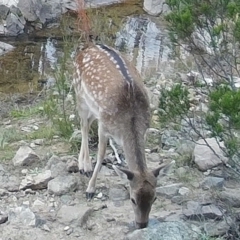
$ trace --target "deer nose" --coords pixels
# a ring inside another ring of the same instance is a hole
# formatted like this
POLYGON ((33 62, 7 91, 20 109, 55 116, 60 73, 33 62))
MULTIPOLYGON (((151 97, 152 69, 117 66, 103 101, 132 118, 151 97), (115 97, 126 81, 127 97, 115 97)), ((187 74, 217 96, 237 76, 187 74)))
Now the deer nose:
POLYGON ((148 222, 142 223, 140 223, 136 222, 136 227, 139 229, 146 228, 148 226, 148 222))

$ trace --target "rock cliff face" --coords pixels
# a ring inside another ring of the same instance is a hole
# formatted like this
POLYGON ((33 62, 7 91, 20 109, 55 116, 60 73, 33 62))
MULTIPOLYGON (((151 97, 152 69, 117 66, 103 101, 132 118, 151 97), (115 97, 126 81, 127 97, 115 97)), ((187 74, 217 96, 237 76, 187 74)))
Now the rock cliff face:
MULTIPOLYGON (((76 11, 77 5, 75 1, 65 0, 45 0, 47 1, 39 0, 20 0, 22 1, 14 0, 0 0, 0 35, 9 36, 17 36, 24 33, 28 33, 30 29, 32 30, 39 29, 46 27, 50 24, 57 21, 60 16, 70 10, 76 11), (32 26, 30 28, 25 27, 27 26, 32 26)), ((114 4, 112 3, 123 2, 120 0, 105 0, 103 1, 95 0, 90 3, 87 3, 87 7, 96 7, 100 6, 114 4)))

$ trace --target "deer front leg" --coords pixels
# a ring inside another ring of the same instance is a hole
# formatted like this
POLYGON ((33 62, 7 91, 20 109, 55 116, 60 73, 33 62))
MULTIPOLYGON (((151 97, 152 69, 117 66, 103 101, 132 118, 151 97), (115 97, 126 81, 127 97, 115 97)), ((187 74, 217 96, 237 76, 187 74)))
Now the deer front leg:
POLYGON ((100 125, 99 125, 98 129, 98 133, 99 141, 98 147, 97 162, 95 167, 94 170, 93 174, 89 182, 88 187, 86 191, 86 195, 87 199, 92 199, 94 195, 95 191, 95 187, 98 173, 100 170, 104 157, 106 152, 107 142, 108 138, 104 135, 103 131, 100 125))

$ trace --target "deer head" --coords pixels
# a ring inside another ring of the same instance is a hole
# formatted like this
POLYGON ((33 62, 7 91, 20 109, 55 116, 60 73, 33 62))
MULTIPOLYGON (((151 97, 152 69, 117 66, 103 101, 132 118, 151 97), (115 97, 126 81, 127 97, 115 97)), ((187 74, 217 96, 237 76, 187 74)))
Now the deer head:
POLYGON ((132 206, 134 211, 135 219, 135 224, 137 228, 143 228, 147 227, 149 219, 149 214, 151 210, 152 205, 156 199, 156 190, 157 178, 159 174, 160 170, 166 167, 166 165, 159 167, 152 171, 146 170, 148 171, 142 172, 136 171, 132 171, 114 166, 114 170, 116 171, 118 175, 129 180, 130 186, 130 198, 132 206))

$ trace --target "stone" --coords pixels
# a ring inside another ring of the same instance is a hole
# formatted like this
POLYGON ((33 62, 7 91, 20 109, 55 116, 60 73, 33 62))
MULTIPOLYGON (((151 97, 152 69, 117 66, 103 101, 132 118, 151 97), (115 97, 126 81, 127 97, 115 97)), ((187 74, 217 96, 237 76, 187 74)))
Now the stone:
POLYGON ((122 185, 116 185, 112 186, 109 190, 109 199, 113 201, 123 201, 129 199, 130 197, 128 190, 122 185))
POLYGON ((25 26, 20 19, 20 18, 12 13, 11 13, 7 16, 6 23, 6 28, 7 30, 6 35, 12 36, 16 36, 20 34, 24 33, 24 28, 25 26))
POLYGON ((219 192, 218 196, 220 199, 221 200, 229 207, 240 207, 240 190, 238 189, 231 189, 225 188, 224 191, 220 192, 219 192))
POLYGON ((66 164, 67 166, 67 171, 71 173, 73 172, 77 173, 75 172, 79 172, 79 170, 78 163, 76 159, 69 159, 66 164))
POLYGON ((229 230, 233 222, 231 218, 227 217, 229 218, 225 219, 222 221, 205 222, 204 225, 204 230, 209 237, 221 236, 227 233, 229 230))
POLYGON ((78 186, 78 180, 73 176, 65 175, 67 176, 59 176, 52 180, 48 182, 48 191, 50 194, 54 194, 59 196, 65 194, 69 192, 73 192, 77 190, 78 186))
POLYGON ((67 225, 71 225, 82 226, 87 222, 88 218, 92 211, 92 208, 89 207, 85 205, 81 204, 82 205, 69 206, 63 205, 59 210, 57 214, 57 218, 60 223, 67 225))
POLYGON ((196 145, 194 149, 194 161, 198 167, 201 171, 205 171, 212 168, 224 163, 227 163, 228 159, 225 157, 223 152, 220 148, 220 147, 224 148, 224 144, 220 141, 219 146, 215 138, 207 138, 205 139, 208 144, 215 152, 218 156, 216 156, 212 150, 208 147, 203 139, 198 140, 196 145))
POLYGON ((36 225, 36 217, 34 213, 29 209, 31 208, 20 206, 22 207, 11 208, 9 209, 9 213, 8 218, 9 216, 9 221, 11 224, 15 224, 17 225, 21 224, 21 226, 30 226, 35 227, 36 225))
POLYGON ((185 167, 180 167, 175 170, 175 172, 178 177, 182 177, 186 175, 190 170, 188 166, 183 166, 185 167))
POLYGON ((33 142, 34 144, 39 145, 43 145, 44 143, 44 139, 35 139, 33 142))
POLYGON ((4 184, 4 187, 10 192, 17 192, 19 189, 19 183, 20 185, 19 179, 18 177, 14 175, 10 175, 7 180, 4 184))
POLYGON ((0 224, 2 224, 8 221, 8 215, 5 213, 1 211, 0 212, 0 224))
POLYGON ((186 196, 190 193, 190 189, 185 187, 181 187, 178 192, 181 196, 186 196))
POLYGON ((52 174, 53 179, 54 178, 58 176, 63 176, 67 174, 67 164, 61 160, 58 156, 54 155, 48 160, 46 167, 44 168, 49 169, 50 169, 52 174))
POLYGON ((216 189, 222 189, 223 187, 224 182, 224 178, 217 177, 213 177, 209 176, 205 178, 201 184, 203 189, 206 190, 213 188, 216 189))
POLYGON ((0 56, 9 52, 10 51, 12 51, 15 47, 11 45, 4 42, 0 42, 0 56))
POLYGON ((192 156, 193 150, 194 152, 195 144, 195 143, 191 141, 187 140, 181 140, 179 145, 176 150, 176 152, 180 154, 181 155, 183 155, 192 156))
POLYGON ((165 14, 169 12, 170 10, 168 6, 165 2, 165 0, 144 0, 144 4, 143 9, 149 14, 155 16, 157 16, 161 14, 165 14))
POLYGON ((24 190, 28 188, 31 188, 33 190, 37 190, 46 189, 47 187, 48 182, 53 179, 52 175, 50 170, 45 170, 44 172, 40 173, 35 176, 28 176, 24 179, 22 181, 19 188, 21 189, 19 190, 24 190))
POLYGON ((223 215, 222 211, 220 211, 218 207, 213 204, 203 205, 200 204, 200 203, 192 201, 189 201, 187 204, 187 209, 185 209, 183 210, 183 214, 188 218, 192 220, 199 220, 197 221, 204 219, 214 219, 218 220, 222 219, 223 215))
POLYGON ((42 1, 34 0, 22 0, 18 2, 17 6, 20 10, 25 19, 31 22, 35 21, 37 20, 41 10, 42 6, 42 1))
POLYGON ((2 4, 0 4, 0 19, 4 19, 5 20, 8 14, 10 9, 6 6, 2 4))
POLYGON ((37 211, 42 211, 47 208, 46 207, 46 206, 44 202, 39 199, 37 199, 33 202, 32 207, 33 209, 37 211))
POLYGON ((39 13, 39 18, 40 20, 43 24, 50 20, 52 20, 58 18, 62 13, 62 8, 60 3, 56 1, 52 1, 51 3, 49 2, 43 2, 42 5, 41 9, 39 13))
POLYGON ((28 166, 37 161, 41 159, 39 157, 30 147, 26 146, 21 146, 18 150, 13 159, 12 159, 14 166, 28 166))
POLYGON ((148 156, 148 160, 152 162, 156 162, 159 163, 161 159, 159 153, 150 153, 148 156))
POLYGON ((186 223, 180 221, 178 222, 164 222, 153 224, 144 229, 136 230, 127 235, 126 240, 137 240, 135 239, 142 240, 151 240, 155 239, 170 240, 194 240, 199 239, 198 234, 189 227, 186 223))
POLYGON ((9 194, 7 190, 5 189, 1 189, 0 187, 0 197, 8 196, 9 194))
POLYGON ((171 202, 173 203, 177 203, 175 204, 181 205, 184 201, 184 197, 180 195, 176 195, 178 196, 174 196, 171 198, 171 202))
POLYGON ((182 186, 182 184, 180 183, 177 183, 168 185, 164 186, 158 187, 156 189, 156 194, 160 196, 165 196, 169 198, 174 197, 172 196, 177 195, 179 190, 182 186))
POLYGON ((165 130, 162 135, 161 140, 163 148, 168 150, 169 149, 172 147, 174 147, 179 146, 180 142, 179 135, 178 137, 178 132, 175 130, 165 130))

